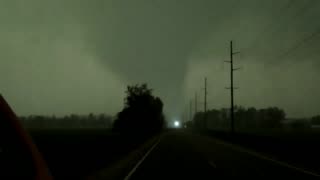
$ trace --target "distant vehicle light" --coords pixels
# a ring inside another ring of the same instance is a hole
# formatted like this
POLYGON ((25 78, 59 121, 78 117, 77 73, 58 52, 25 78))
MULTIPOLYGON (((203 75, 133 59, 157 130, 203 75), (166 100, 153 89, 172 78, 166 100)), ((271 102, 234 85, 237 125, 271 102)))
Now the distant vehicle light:
POLYGON ((175 127, 179 127, 180 126, 180 122, 179 121, 175 121, 174 124, 175 127))

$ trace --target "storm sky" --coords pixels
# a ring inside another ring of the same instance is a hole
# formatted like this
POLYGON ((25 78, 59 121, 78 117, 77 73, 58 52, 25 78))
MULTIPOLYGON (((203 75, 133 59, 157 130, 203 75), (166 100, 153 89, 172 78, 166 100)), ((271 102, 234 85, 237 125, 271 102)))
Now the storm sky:
POLYGON ((289 117, 304 117, 320 114, 320 70, 320 1, 315 0, 154 0, 0 0, 0 92, 20 115, 40 114, 49 115, 63 115, 72 113, 85 114, 92 112, 114 114, 122 109, 126 85, 146 82, 154 90, 154 94, 162 98, 165 105, 165 111, 168 119, 177 118, 186 111, 190 100, 197 90, 199 97, 199 108, 203 106, 203 95, 204 77, 208 77, 208 108, 229 107, 229 92, 224 88, 229 86, 229 65, 223 62, 229 60, 229 41, 234 40, 234 49, 241 52, 234 56, 235 67, 242 67, 235 74, 235 86, 240 87, 235 93, 235 104, 247 107, 252 106, 258 107, 277 106, 283 108, 289 117))

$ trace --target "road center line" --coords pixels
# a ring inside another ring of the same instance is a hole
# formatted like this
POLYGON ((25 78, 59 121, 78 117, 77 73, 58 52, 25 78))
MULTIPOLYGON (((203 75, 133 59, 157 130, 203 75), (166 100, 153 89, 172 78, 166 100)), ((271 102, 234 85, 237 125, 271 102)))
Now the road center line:
POLYGON ((274 163, 287 168, 292 169, 293 169, 302 173, 303 173, 316 177, 320 177, 320 174, 315 173, 301 168, 296 167, 285 162, 284 162, 277 160, 271 158, 260 154, 256 152, 248 150, 239 146, 232 144, 216 139, 210 139, 212 140, 218 144, 230 147, 235 150, 245 153, 249 154, 258 158, 266 160, 274 163))
POLYGON ((210 161, 208 161, 209 165, 215 169, 217 168, 217 166, 214 162, 210 161))
POLYGON ((129 173, 124 179, 125 180, 129 180, 138 168, 142 163, 148 156, 152 151, 160 142, 160 137, 159 139, 148 151, 140 160, 129 173))

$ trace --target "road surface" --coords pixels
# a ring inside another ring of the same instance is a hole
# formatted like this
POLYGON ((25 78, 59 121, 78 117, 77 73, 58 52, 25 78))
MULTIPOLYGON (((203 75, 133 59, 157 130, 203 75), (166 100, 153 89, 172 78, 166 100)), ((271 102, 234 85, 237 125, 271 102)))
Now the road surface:
POLYGON ((163 135, 136 164, 134 168, 125 176, 125 180, 148 180, 181 179, 222 179, 236 177, 245 177, 259 179, 284 178, 307 179, 320 179, 317 174, 292 166, 284 162, 278 161, 239 147, 226 143, 210 137, 202 136, 186 132, 178 131, 176 132, 170 132, 163 135))

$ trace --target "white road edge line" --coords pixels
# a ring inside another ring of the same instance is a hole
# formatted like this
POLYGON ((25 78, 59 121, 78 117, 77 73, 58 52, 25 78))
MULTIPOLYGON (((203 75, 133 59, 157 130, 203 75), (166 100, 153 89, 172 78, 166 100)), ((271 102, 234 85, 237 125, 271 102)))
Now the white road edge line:
POLYGON ((252 155, 261 159, 267 160, 277 164, 288 168, 293 169, 300 172, 313 176, 318 177, 320 177, 320 174, 315 173, 301 168, 296 167, 287 163, 270 158, 262 155, 256 152, 248 150, 244 148, 240 147, 236 145, 225 142, 222 141, 217 139, 212 139, 217 143, 223 145, 228 146, 235 150, 236 150, 252 155))
POLYGON ((125 180, 129 180, 135 172, 137 169, 148 156, 152 151, 160 142, 161 139, 159 137, 159 139, 148 151, 140 160, 135 166, 124 179, 125 180))

